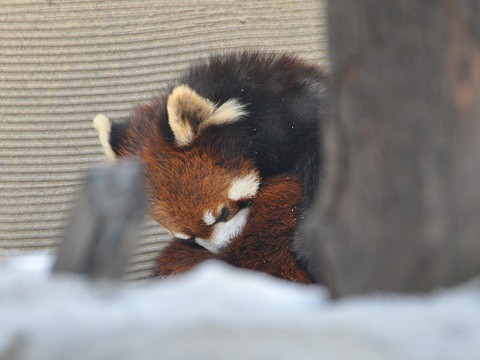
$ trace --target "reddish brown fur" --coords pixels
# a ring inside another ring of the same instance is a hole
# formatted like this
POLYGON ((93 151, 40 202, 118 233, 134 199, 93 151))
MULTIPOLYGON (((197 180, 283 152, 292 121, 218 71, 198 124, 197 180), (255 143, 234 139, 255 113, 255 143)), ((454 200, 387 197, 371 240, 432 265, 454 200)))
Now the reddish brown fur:
POLYGON ((183 243, 177 240, 163 250, 157 260, 157 275, 164 276, 179 273, 190 269, 207 259, 218 259, 240 268, 265 272, 277 277, 295 282, 306 283, 312 283, 306 272, 299 268, 291 250, 292 240, 298 216, 298 206, 301 200, 302 191, 300 181, 297 176, 278 176, 267 180, 263 183, 253 203, 249 219, 241 236, 232 240, 231 244, 217 256, 197 245, 183 243))
MULTIPOLYGON (((110 135, 111 150, 119 157, 132 156, 140 158, 146 165, 145 187, 148 192, 151 216, 162 225, 179 236, 196 236, 202 242, 211 238, 213 227, 205 225, 204 213, 212 211, 206 219, 218 216, 219 205, 225 205, 233 217, 250 199, 241 199, 237 202, 228 200, 228 191, 234 178, 255 172, 265 179, 282 174, 294 172, 302 178, 301 187, 297 180, 282 178, 267 180, 253 206, 251 216, 241 237, 216 257, 201 247, 176 242, 164 250, 159 259, 159 266, 165 274, 183 271, 204 259, 215 257, 240 267, 264 271, 283 278, 301 282, 310 282, 306 274, 298 268, 290 249, 298 214, 304 214, 314 197, 317 181, 319 123, 326 113, 326 94, 325 73, 291 56, 247 52, 214 57, 191 67, 175 86, 186 85, 213 104, 221 106, 232 99, 239 100, 247 113, 241 120, 227 125, 200 127, 198 121, 205 120, 200 110, 180 107, 179 124, 189 122, 193 131, 183 131, 188 141, 180 142, 169 124, 167 105, 173 86, 149 104, 138 107, 127 121, 112 124, 110 135), (304 196, 300 202, 301 188, 304 196)), ((303 241, 297 236, 296 247, 305 263, 309 267, 309 253, 302 250, 303 241)))
MULTIPOLYGON (((171 231, 208 237, 208 229, 202 219, 204 209, 209 208, 215 209, 218 198, 226 198, 230 182, 235 177, 255 170, 254 164, 240 157, 236 159, 234 167, 219 166, 222 161, 221 154, 215 153, 203 138, 189 147, 181 148, 166 141, 161 135, 156 120, 156 107, 147 105, 137 109, 131 119, 124 141, 120 147, 120 156, 137 156, 146 163, 146 187, 149 192, 152 217, 171 231)), ((183 272, 192 268, 207 259, 218 259, 241 268, 265 272, 277 277, 300 283, 312 283, 307 274, 299 267, 291 251, 291 244, 298 216, 298 208, 302 194, 302 186, 297 176, 280 176, 265 180, 253 202, 249 219, 241 236, 237 238, 218 255, 213 254, 199 245, 186 243, 176 240, 162 251, 157 260, 157 275, 164 276, 183 272)), ((237 211, 236 203, 228 204, 233 214, 237 211)))
POLYGON ((239 210, 237 202, 228 200, 228 191, 235 178, 252 172, 258 173, 253 163, 239 156, 234 158, 223 159, 216 149, 212 149, 208 142, 208 137, 199 136, 198 141, 187 147, 179 147, 166 141, 161 135, 157 120, 156 106, 144 105, 136 110, 130 121, 124 141, 120 146, 120 156, 135 156, 140 158, 146 166, 146 187, 150 204, 150 213, 151 217, 172 232, 205 238, 209 238, 213 227, 206 225, 203 219, 204 211, 208 210, 217 211, 219 205, 224 205, 229 209, 232 217, 239 210))
POLYGON ((195 243, 188 243, 175 239, 172 243, 162 250, 157 259, 157 264, 156 275, 163 277, 180 273, 187 271, 191 269, 200 263, 208 259, 218 259, 218 256, 212 253, 199 245, 195 243))

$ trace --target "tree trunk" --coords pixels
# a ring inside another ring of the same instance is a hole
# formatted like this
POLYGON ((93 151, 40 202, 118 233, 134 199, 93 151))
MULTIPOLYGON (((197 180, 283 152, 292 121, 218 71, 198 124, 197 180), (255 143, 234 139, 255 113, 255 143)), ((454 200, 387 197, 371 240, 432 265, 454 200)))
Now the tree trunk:
POLYGON ((332 72, 332 117, 325 129, 326 174, 311 222, 311 244, 318 262, 319 275, 337 296, 380 290, 405 291, 426 291, 439 286, 453 284, 480 273, 480 3, 476 0, 407 0, 373 1, 329 1, 329 26, 332 72))

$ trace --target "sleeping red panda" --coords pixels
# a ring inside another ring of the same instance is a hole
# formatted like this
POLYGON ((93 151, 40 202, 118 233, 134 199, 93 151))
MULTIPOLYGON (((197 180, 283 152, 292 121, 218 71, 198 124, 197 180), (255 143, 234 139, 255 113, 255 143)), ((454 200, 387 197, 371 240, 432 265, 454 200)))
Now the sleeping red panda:
MULTIPOLYGON (((315 197, 319 163, 319 124, 326 112, 326 76, 323 71, 292 56, 246 52, 212 57, 191 67, 182 78, 149 104, 137 107, 129 119, 112 123, 105 116, 98 116, 94 121, 106 153, 112 157, 136 156, 146 164, 145 186, 148 194, 151 216, 179 239, 193 241, 215 254, 219 254, 242 232, 251 211, 250 205, 257 194, 262 179, 287 173, 297 174, 300 179, 302 192, 297 214, 301 219, 315 197)), ((292 248, 296 251, 296 258, 306 270, 310 270, 309 253, 302 249, 303 242, 294 235, 292 248)))

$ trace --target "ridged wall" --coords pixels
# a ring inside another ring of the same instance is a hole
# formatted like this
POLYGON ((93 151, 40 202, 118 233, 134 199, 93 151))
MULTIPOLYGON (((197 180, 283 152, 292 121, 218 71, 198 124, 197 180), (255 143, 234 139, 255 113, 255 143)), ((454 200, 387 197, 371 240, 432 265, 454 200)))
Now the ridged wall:
MULTIPOLYGON (((315 62, 326 62, 325 9, 324 1, 316 0, 274 1, 270 0, 214 1, 130 1, 111 1, 1 0, 0 5, 0 252, 5 253, 35 250, 52 250, 60 238, 75 194, 86 170, 105 160, 91 122, 96 114, 102 112, 113 118, 126 116, 134 104, 147 100, 167 82, 174 79, 191 61, 212 52, 250 48, 295 52, 315 62)), ((150 273, 155 255, 169 237, 160 227, 151 221, 146 221, 129 275, 130 279, 142 279, 150 273)))

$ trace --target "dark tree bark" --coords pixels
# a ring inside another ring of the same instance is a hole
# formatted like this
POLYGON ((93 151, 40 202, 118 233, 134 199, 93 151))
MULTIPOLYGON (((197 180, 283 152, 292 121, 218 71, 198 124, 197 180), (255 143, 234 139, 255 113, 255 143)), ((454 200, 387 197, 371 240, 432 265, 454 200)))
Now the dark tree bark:
POLYGON ((399 0, 385 1, 331 0, 329 4, 329 27, 332 73, 332 117, 325 130, 326 175, 323 179, 321 193, 310 223, 310 241, 318 262, 318 276, 326 282, 336 296, 379 290, 408 291, 426 291, 438 286, 453 284, 480 273, 480 3, 476 0, 399 0))

